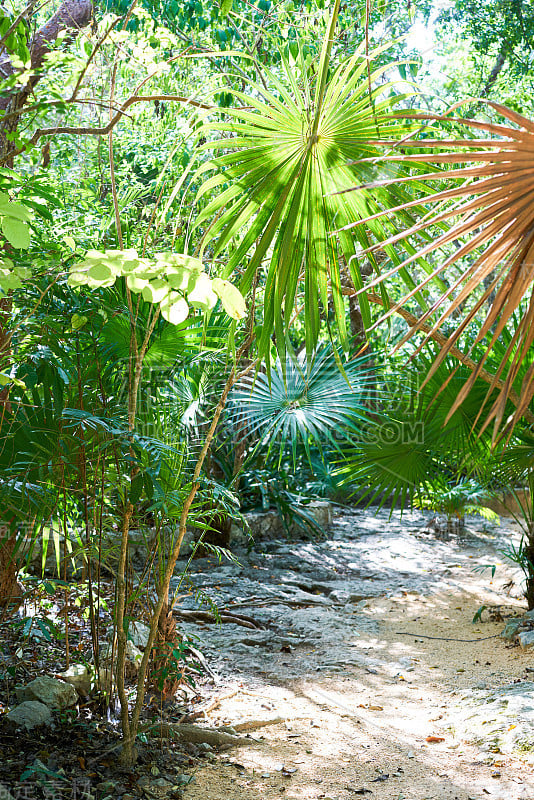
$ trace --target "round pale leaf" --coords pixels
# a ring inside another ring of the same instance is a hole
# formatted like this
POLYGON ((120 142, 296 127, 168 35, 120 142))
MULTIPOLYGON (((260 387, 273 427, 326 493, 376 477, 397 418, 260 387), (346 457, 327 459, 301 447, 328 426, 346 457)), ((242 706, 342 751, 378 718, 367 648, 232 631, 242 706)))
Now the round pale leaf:
MULTIPOLYGON (((214 307, 217 301, 217 297, 212 288, 212 281, 206 273, 200 273, 196 278, 194 282, 194 288, 188 291, 188 300, 191 305, 202 310, 207 311, 214 307)), ((191 287, 191 279, 189 284, 191 287)))
POLYGON ((166 268, 166 274, 167 280, 172 289, 185 291, 187 289, 190 277, 190 271, 183 267, 173 266, 166 268))
POLYGON ((74 287, 85 285, 87 282, 87 273, 76 270, 74 270, 69 274, 67 282, 69 286, 74 287))
POLYGON ((127 277, 127 283, 130 290, 135 293, 140 293, 148 284, 148 280, 141 278, 134 274, 129 274, 127 277))
POLYGON ((238 288, 228 281, 218 278, 214 278, 212 282, 212 288, 220 299, 227 314, 234 319, 243 319, 246 315, 246 306, 244 298, 238 288))
POLYGON ((150 282, 147 286, 143 288, 142 293, 143 299, 148 302, 156 304, 161 302, 169 292, 169 287, 166 281, 159 279, 157 279, 150 282))
POLYGON ((106 282, 113 276, 113 272, 112 268, 109 264, 102 262, 92 265, 88 271, 88 277, 93 281, 97 283, 106 282))
POLYGON ((189 308, 188 304, 183 297, 174 292, 160 305, 162 317, 174 325, 178 325, 185 321, 189 312, 189 308))

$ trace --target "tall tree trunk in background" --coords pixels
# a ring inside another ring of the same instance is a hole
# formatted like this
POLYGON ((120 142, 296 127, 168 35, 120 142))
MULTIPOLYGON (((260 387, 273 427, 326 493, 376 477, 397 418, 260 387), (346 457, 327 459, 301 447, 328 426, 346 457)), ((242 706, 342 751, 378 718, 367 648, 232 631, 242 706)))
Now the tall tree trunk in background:
MULTIPOLYGON (((488 97, 496 81, 506 62, 508 55, 508 45, 503 43, 497 57, 494 65, 484 85, 479 92, 479 97, 484 98, 488 97)), ((482 103, 474 103, 464 115, 468 119, 473 119, 477 111, 484 106, 482 103)))
MULTIPOLYGON (((22 590, 17 581, 17 567, 15 558, 16 546, 16 535, 9 533, 12 519, 8 520, 0 513, 0 607, 21 596, 22 590)), ((8 325, 12 307, 11 295, 0 297, 0 372, 9 368, 11 352, 9 339, 7 335, 8 325)), ((0 443, 2 439, 2 431, 10 424, 11 408, 9 401, 9 385, 0 390, 0 443)))
POLYGON ((358 299, 356 296, 352 295, 349 298, 349 313, 351 336, 351 345, 356 352, 363 348, 365 348, 368 343, 364 324, 358 299))
POLYGON ((508 50, 507 45, 503 44, 488 78, 480 94, 481 97, 487 97, 496 81, 506 61, 508 50))
MULTIPOLYGON (((37 30, 29 45, 32 70, 39 70, 43 65, 46 54, 50 51, 50 46, 62 31, 71 30, 74 35, 80 30, 89 25, 93 15, 93 5, 92 0, 64 0, 60 7, 47 23, 37 30)), ((8 141, 7 136, 16 132, 22 112, 42 74, 37 74, 31 78, 25 86, 0 99, 0 112, 6 112, 3 120, 0 116, 0 164, 7 166, 13 166, 9 153, 13 145, 8 141)), ((15 72, 9 55, 4 50, 0 55, 0 78, 6 79, 15 72)), ((34 3, 30 3, 27 8, 27 20, 31 22, 34 3)))
POLYGON ((527 543, 524 552, 526 562, 527 574, 525 593, 528 609, 531 612, 534 608, 534 522, 530 521, 528 528, 528 534, 527 543))

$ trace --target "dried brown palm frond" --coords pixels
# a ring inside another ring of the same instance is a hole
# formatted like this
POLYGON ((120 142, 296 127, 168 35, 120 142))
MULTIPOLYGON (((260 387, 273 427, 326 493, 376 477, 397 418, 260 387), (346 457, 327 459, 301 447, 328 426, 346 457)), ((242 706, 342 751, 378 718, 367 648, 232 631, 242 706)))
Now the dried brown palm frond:
POLYGON ((431 211, 410 227, 373 246, 370 251, 400 242, 442 226, 433 240, 415 244, 416 251, 398 265, 369 282, 361 292, 387 281, 400 270, 453 243, 456 249, 442 259, 438 267, 385 313, 378 324, 395 312, 438 276, 449 276, 453 265, 461 272, 410 329, 402 343, 418 332, 425 332, 421 348, 451 316, 463 315, 460 322, 446 339, 428 377, 433 374, 445 357, 453 351, 459 340, 478 319, 478 330, 469 352, 484 341, 484 353, 460 392, 451 415, 467 396, 484 367, 488 354, 520 305, 520 314, 511 341, 490 385, 487 398, 498 388, 497 398, 485 410, 485 426, 494 421, 494 437, 504 428, 510 431, 525 413, 534 394, 534 367, 523 368, 534 338, 534 122, 497 103, 489 102, 490 106, 513 125, 505 125, 440 115, 408 114, 403 116, 427 122, 443 122, 485 132, 487 138, 405 140, 400 143, 382 142, 391 148, 384 161, 433 165, 432 171, 366 184, 365 188, 370 189, 413 181, 453 181, 453 186, 384 211, 346 227, 362 224, 387 213, 388 217, 424 203, 431 211), (516 410, 504 421, 508 399, 515 399, 516 410), (518 398, 512 388, 519 380, 524 371, 518 398), (436 165, 460 165, 436 173, 436 165), (487 309, 486 317, 480 323, 480 315, 487 309))

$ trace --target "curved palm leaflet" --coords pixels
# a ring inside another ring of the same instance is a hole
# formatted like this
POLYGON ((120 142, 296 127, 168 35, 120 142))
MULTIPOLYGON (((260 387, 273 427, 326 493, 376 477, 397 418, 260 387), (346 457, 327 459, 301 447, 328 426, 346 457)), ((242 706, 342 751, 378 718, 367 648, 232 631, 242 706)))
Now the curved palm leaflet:
MULTIPOLYGON (((484 350, 475 368, 463 385, 451 410, 451 415, 466 398, 508 325, 512 334, 497 366, 477 419, 484 418, 484 426, 494 423, 494 440, 502 430, 510 432, 529 409, 534 392, 534 369, 529 352, 534 341, 534 204, 534 122, 498 103, 486 102, 513 125, 507 125, 442 115, 406 114, 411 119, 461 126, 470 134, 472 130, 486 132, 488 138, 426 139, 384 143, 393 153, 383 158, 389 162, 461 166, 409 177, 387 179, 364 185, 368 191, 413 181, 452 182, 452 188, 441 188, 420 201, 403 203, 387 210, 388 215, 403 214, 417 203, 425 207, 426 214, 419 221, 371 247, 370 251, 408 241, 446 223, 448 227, 433 237, 429 243, 416 245, 416 252, 367 284, 365 291, 389 281, 397 272, 453 243, 456 247, 438 259, 438 266, 384 314, 376 325, 386 319, 437 277, 450 277, 457 270, 449 285, 410 329, 401 344, 423 328, 430 317, 437 316, 418 347, 417 353, 448 320, 451 329, 428 374, 432 376, 463 335, 470 336, 470 352, 483 342, 484 350), (505 408, 510 398, 517 406, 510 416, 505 408), (496 388, 497 395, 488 400, 496 388), (434 152, 423 152, 430 147, 434 152)), ((382 210, 372 217, 346 225, 345 230, 381 218, 382 210)))

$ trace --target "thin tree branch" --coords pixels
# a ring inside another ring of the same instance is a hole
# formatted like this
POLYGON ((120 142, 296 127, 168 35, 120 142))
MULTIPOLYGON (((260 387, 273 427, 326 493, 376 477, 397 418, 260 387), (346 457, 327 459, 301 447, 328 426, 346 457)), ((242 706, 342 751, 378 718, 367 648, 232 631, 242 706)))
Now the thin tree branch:
POLYGON ((130 106, 140 102, 152 102, 156 100, 163 102, 180 102, 197 108, 212 111, 217 108, 180 95, 149 95, 147 96, 134 96, 125 101, 107 125, 99 127, 77 126, 57 126, 53 128, 37 129, 29 141, 22 147, 11 151, 2 157, 2 162, 13 158, 33 146, 44 136, 52 136, 61 134, 76 135, 105 136, 115 127, 130 106))
POLYGON ((79 76, 75 87, 68 101, 66 102, 74 102, 76 99, 84 77, 90 65, 113 29, 120 19, 116 18, 100 38, 97 42, 87 60, 79 76))

